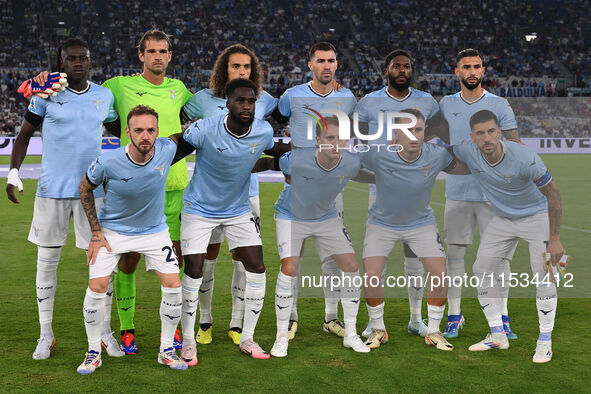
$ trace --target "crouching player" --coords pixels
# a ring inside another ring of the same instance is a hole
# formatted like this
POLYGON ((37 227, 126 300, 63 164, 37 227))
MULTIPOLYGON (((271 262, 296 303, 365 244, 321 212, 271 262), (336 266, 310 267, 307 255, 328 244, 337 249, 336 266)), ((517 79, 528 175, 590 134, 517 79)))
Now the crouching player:
MULTIPOLYGON (((441 350, 451 351, 453 347, 440 333, 440 322, 443 316, 447 293, 447 289, 442 281, 446 268, 445 252, 437 229, 434 215, 429 203, 437 174, 441 171, 457 174, 465 174, 469 172, 465 165, 459 162, 444 148, 431 144, 423 144, 425 125, 424 117, 420 111, 413 109, 400 111, 416 117, 416 125, 406 128, 417 140, 412 140, 406 133, 399 129, 395 130, 395 142, 403 149, 397 153, 394 149, 382 149, 363 153, 362 166, 375 172, 376 182, 376 201, 369 212, 364 244, 363 261, 365 272, 369 278, 365 291, 367 305, 373 329, 365 343, 371 348, 376 348, 389 341, 383 318, 384 308, 384 291, 381 277, 388 256, 396 242, 405 242, 419 258, 431 278, 439 277, 440 283, 432 282, 428 292, 428 324, 425 342, 441 350)), ((409 118, 396 118, 396 124, 408 123, 409 118)))
POLYGON ((182 138, 180 133, 167 138, 158 138, 158 114, 149 107, 140 105, 133 108, 128 114, 126 131, 131 143, 125 147, 103 154, 91 164, 79 187, 81 201, 90 224, 92 236, 88 250, 89 284, 84 301, 83 312, 89 347, 84 360, 76 371, 81 374, 92 374, 101 364, 101 334, 107 288, 111 274, 115 271, 121 254, 132 252, 144 254, 148 271, 155 271, 162 284, 162 299, 160 307, 161 325, 161 341, 158 362, 174 369, 187 369, 186 363, 178 358, 173 347, 174 334, 181 315, 182 302, 179 266, 169 234, 164 211, 165 184, 169 169, 177 152, 177 145, 182 138), (106 189, 104 204, 97 217, 92 190, 100 186, 106 189))
MULTIPOLYGON (((370 351, 357 334, 356 325, 361 290, 358 263, 349 237, 337 213, 335 199, 344 189, 348 181, 354 178, 368 182, 373 182, 373 174, 364 174, 358 156, 343 150, 347 141, 339 139, 338 117, 328 117, 326 121, 326 127, 317 127, 316 136, 318 147, 297 149, 282 156, 279 161, 279 169, 290 179, 291 187, 284 188, 275 206, 277 241, 281 263, 281 268, 277 278, 275 299, 277 324, 277 337, 270 354, 276 357, 287 357, 289 338, 288 328, 294 300, 293 285, 298 279, 300 252, 306 238, 313 238, 322 262, 332 257, 343 273, 340 279, 340 298, 343 309, 345 326, 343 345, 357 352, 365 353, 370 351)), ((333 286, 331 282, 324 286, 333 286)))
MULTIPOLYGON (((532 362, 545 363, 552 359, 551 340, 557 305, 557 292, 555 284, 545 274, 543 252, 550 252, 553 266, 557 264, 564 252, 560 239, 561 199, 558 188, 539 156, 526 146, 509 141, 501 141, 501 132, 498 119, 492 111, 480 110, 470 118, 471 140, 454 146, 454 151, 468 166, 480 184, 484 193, 493 206, 494 216, 484 231, 473 268, 474 274, 479 278, 478 297, 491 331, 484 340, 469 347, 469 351, 483 351, 493 349, 509 349, 509 343, 503 327, 501 297, 501 287, 491 281, 502 272, 503 260, 512 252, 520 237, 529 244, 532 283, 536 284, 536 299, 540 332, 532 362)), ((503 285, 508 286, 509 279, 504 278, 503 285)))

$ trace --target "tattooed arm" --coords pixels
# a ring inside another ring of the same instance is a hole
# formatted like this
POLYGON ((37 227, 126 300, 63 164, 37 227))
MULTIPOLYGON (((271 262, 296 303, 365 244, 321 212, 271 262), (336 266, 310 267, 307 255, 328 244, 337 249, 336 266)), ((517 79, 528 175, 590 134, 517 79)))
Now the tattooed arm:
POLYGON ((111 253, 111 248, 104 235, 101 229, 98 219, 95 205, 95 201, 93 191, 97 186, 91 183, 86 176, 82 180, 79 186, 79 191, 81 202, 89 222, 92 235, 87 253, 87 264, 94 264, 99 251, 101 247, 105 247, 111 253))
POLYGON ((552 264, 556 265, 564 252, 563 246, 560 241, 560 229, 562 213, 561 200, 561 196, 558 188, 554 180, 552 180, 546 185, 540 188, 540 192, 546 196, 548 203, 548 209, 550 232, 547 249, 547 252, 551 253, 552 264))

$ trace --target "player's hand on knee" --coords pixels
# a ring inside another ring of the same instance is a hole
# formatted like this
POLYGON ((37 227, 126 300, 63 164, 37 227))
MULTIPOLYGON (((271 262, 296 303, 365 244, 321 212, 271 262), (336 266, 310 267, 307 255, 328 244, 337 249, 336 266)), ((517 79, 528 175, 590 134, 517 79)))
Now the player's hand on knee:
POLYGON ((559 239, 550 239, 548 243, 547 250, 548 254, 549 252, 551 256, 551 262, 553 266, 556 266, 564 253, 564 249, 559 239))
POLYGON ((14 188, 17 187, 19 191, 20 195, 23 195, 23 184, 18 174, 18 169, 12 168, 9 172, 7 178, 7 183, 6 190, 8 198, 14 203, 20 203, 16 196, 14 192, 14 188))
POLYGON ((98 254, 101 248, 104 247, 109 251, 107 252, 112 252, 112 250, 102 231, 98 230, 92 232, 92 237, 89 244, 87 255, 87 265, 96 263, 95 262, 98 254))

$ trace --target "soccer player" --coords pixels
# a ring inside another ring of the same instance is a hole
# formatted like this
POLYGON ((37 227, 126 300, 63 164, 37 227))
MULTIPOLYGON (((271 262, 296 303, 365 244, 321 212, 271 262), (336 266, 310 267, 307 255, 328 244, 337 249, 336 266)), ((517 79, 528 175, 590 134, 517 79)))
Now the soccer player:
MULTIPOLYGON (((413 61, 411 54, 407 51, 397 48, 386 56, 384 64, 384 74, 387 78, 387 86, 368 94, 358 102, 356 108, 361 132, 375 139, 370 143, 388 143, 386 132, 387 122, 386 111, 396 112, 411 107, 419 110, 426 117, 425 141, 429 139, 436 134, 446 142, 450 142, 445 121, 442 116, 437 101, 428 93, 409 87, 412 81, 413 61), (383 117, 380 125, 380 112, 383 117), (378 135, 380 128, 383 132, 378 135)), ((423 321, 421 312, 423 293, 422 279, 424 274, 423 265, 405 242, 404 242, 404 268, 406 277, 416 283, 415 286, 408 286, 408 291, 410 311, 410 318, 407 328, 408 332, 424 337, 427 331, 427 327, 423 321)), ((370 185, 369 209, 374 204, 376 196, 375 185, 370 185)), ((368 337, 372 329, 371 322, 361 335, 368 337)), ((381 275, 385 277, 385 272, 381 275)))
POLYGON ((316 128, 316 138, 319 148, 301 148, 285 154, 279 160, 279 169, 290 178, 290 187, 283 190, 275 205, 275 213, 277 240, 281 262, 281 269, 277 280, 275 294, 275 307, 277 323, 277 331, 276 340, 270 354, 276 357, 286 357, 289 341, 289 322, 293 300, 293 281, 298 281, 300 252, 306 238, 313 237, 322 262, 331 256, 343 272, 342 276, 338 278, 340 283, 340 298, 344 313, 345 333, 342 345, 355 351, 365 353, 370 351, 357 334, 356 323, 361 290, 358 263, 350 239, 341 219, 337 213, 335 199, 343 190, 348 181, 359 175, 361 166, 359 156, 343 151, 347 140, 339 140, 339 125, 337 117, 332 116, 325 119, 325 126, 316 128))
MULTIPOLYGON (((258 87, 255 115, 256 119, 264 119, 276 109, 278 100, 262 89, 263 76, 258 59, 251 50, 240 44, 235 44, 228 47, 218 56, 211 76, 209 89, 204 89, 196 93, 184 107, 184 112, 191 120, 204 119, 228 113, 224 89, 228 81, 238 78, 250 79, 258 87)), ((203 269, 203 279, 200 290, 201 294, 199 298, 200 327, 198 331, 196 341, 201 344, 209 344, 212 340, 212 320, 211 308, 214 285, 214 268, 219 252, 220 244, 223 240, 223 233, 219 227, 212 234, 205 258, 203 269)), ((236 345, 240 344, 240 338, 244 313, 244 300, 245 272, 244 267, 235 252, 232 256, 234 268, 231 291, 232 297, 232 315, 229 327, 228 335, 236 345)), ((249 191, 249 200, 251 211, 256 222, 260 223, 259 190, 258 176, 252 173, 249 191)))
MULTIPOLYGON (((168 35, 158 30, 148 30, 141 38, 138 45, 138 56, 143 66, 142 75, 113 77, 102 85, 112 91, 115 99, 114 104, 118 113, 126 114, 134 107, 141 104, 151 106, 159 115, 159 126, 162 136, 167 136, 181 130, 181 119, 188 120, 181 110, 192 96, 181 80, 166 78, 166 69, 172 58, 172 44, 168 35)), ((138 351, 135 339, 134 319, 135 309, 135 271, 140 258, 139 253, 126 253, 121 255, 121 260, 114 282, 121 333, 121 348, 128 354, 134 354, 138 351)), ((165 211, 170 234, 177 256, 181 256, 180 249, 180 213, 182 205, 182 193, 188 182, 188 172, 185 159, 183 159, 171 167, 166 188, 165 211)), ((125 133, 126 119, 124 116, 121 121, 121 146, 128 144, 129 140, 125 133)), ((47 80, 47 72, 43 72, 34 79, 41 84, 47 80)), ((182 345, 180 335, 175 333, 175 348, 180 349, 182 345)), ((106 313, 105 330, 110 332, 110 313, 106 313)), ((108 297, 113 297, 111 288, 107 293, 108 297)), ((182 257, 179 257, 179 264, 182 264, 182 257)))
POLYGON ((239 348, 244 353, 259 359, 266 359, 270 357, 253 339, 255 328, 262 309, 265 293, 265 267, 262 256, 262 249, 258 223, 254 220, 248 203, 248 193, 251 171, 263 151, 270 152, 275 147, 270 124, 254 117, 258 88, 251 80, 239 78, 228 82, 225 91, 229 113, 197 121, 184 132, 184 139, 197 149, 195 171, 184 194, 181 227, 182 246, 185 262, 182 281, 183 295, 182 331, 184 339, 182 357, 190 366, 197 364, 196 344, 193 339, 198 296, 203 277, 203 268, 207 247, 214 228, 221 227, 230 247, 240 258, 245 268, 246 285, 244 290, 245 308, 243 327, 239 348))
MULTIPOLYGON (((388 341, 388 337, 383 320, 384 308, 384 295, 382 275, 388 255, 397 241, 406 242, 414 254, 418 256, 431 278, 441 279, 446 270, 445 253, 437 228, 433 211, 429 204, 432 190, 439 171, 460 174, 469 172, 465 166, 457 161, 445 148, 432 144, 423 144, 425 128, 425 120, 421 112, 415 109, 407 109, 399 112, 411 114, 416 118, 416 124, 407 126, 405 130, 396 128, 394 144, 400 144, 397 148, 398 152, 384 149, 371 151, 362 155, 362 166, 375 172, 376 184, 376 200, 370 210, 366 230, 363 255, 364 271, 369 279, 365 289, 366 300, 372 326, 372 330, 366 343, 371 348, 376 348, 388 341)), ((428 292, 428 324, 424 342, 441 350, 449 351, 454 348, 442 335, 439 329, 445 306, 447 289, 444 283, 432 283, 428 292)), ((407 123, 408 118, 395 118, 398 125, 407 123)))
MULTIPOLYGON (((42 129, 43 150, 41 172, 36 194, 33 218, 28 240, 37 246, 36 293, 41 333, 32 358, 38 360, 47 359, 56 342, 52 328, 53 307, 57 283, 57 270, 62 247, 66 242, 70 218, 73 217, 77 248, 87 249, 91 235, 89 226, 82 209, 77 186, 89 165, 101 152, 103 123, 114 136, 119 134, 119 118, 113 106, 113 96, 110 91, 87 80, 91 62, 88 44, 79 38, 65 40, 58 50, 58 70, 67 73, 68 88, 45 100, 34 96, 25 114, 23 124, 13 147, 6 189, 8 199, 18 204, 13 188, 18 185, 22 195, 22 183, 18 176, 18 171, 25 157, 30 139, 37 129, 42 129)), ((111 356, 123 356, 110 331, 101 338, 111 356)), ((103 195, 102 190, 96 190, 97 205, 101 206, 103 195)))
MULTIPOLYGON (((351 117, 356 104, 356 100, 352 92, 345 88, 335 89, 334 77, 338 66, 336 49, 332 44, 325 42, 320 42, 315 44, 310 48, 308 66, 313 75, 312 81, 295 86, 287 90, 280 98, 278 108, 279 112, 289 124, 291 143, 294 148, 316 147, 316 140, 308 126, 308 119, 326 110, 340 110, 351 117)), ((338 304, 340 297, 337 291, 324 286, 325 302, 325 317, 322 330, 343 337, 345 333, 345 326, 338 318, 338 304)), ((299 288, 298 281, 294 281, 293 295, 294 300, 290 320, 290 340, 294 337, 297 330, 297 296, 299 288)), ((333 258, 329 258, 322 263, 323 277, 341 276, 341 272, 333 258)), ((337 198, 337 210, 342 217, 342 195, 337 198)))
MULTIPOLYGON (((454 153, 467 164, 494 210, 494 215, 484 230, 473 269, 475 276, 479 278, 478 299, 492 332, 482 341, 469 347, 470 351, 482 351, 496 348, 509 349, 509 342, 503 326, 500 286, 495 277, 503 274, 505 261, 521 237, 529 244, 532 283, 536 283, 536 304, 538 311, 540 333, 532 362, 544 363, 552 359, 551 339, 557 305, 556 285, 545 274, 543 252, 551 253, 551 264, 555 266, 564 252, 560 241, 561 199, 558 187, 539 156, 526 146, 510 141, 501 141, 500 121, 493 111, 481 110, 470 117, 471 140, 454 146, 454 153)), ((505 275, 502 285, 507 286, 505 275)))
POLYGON ((83 313, 89 346, 83 362, 77 369, 78 374, 91 374, 102 364, 100 342, 104 314, 109 313, 104 306, 110 275, 115 271, 121 254, 131 252, 145 254, 146 271, 155 271, 162 285, 162 300, 160 305, 161 339, 158 362, 178 370, 187 370, 187 364, 176 355, 173 343, 176 328, 180 318, 182 306, 182 294, 179 276, 179 266, 169 234, 164 213, 165 187, 168 171, 179 150, 179 158, 182 152, 177 146, 183 140, 180 133, 167 138, 158 138, 158 115, 152 108, 142 105, 130 109, 126 121, 126 134, 130 141, 129 145, 103 154, 93 161, 79 187, 81 201, 92 232, 87 260, 89 267, 89 283, 84 300, 83 313), (97 217, 93 190, 102 185, 106 190, 104 205, 97 217))
MULTIPOLYGON (((452 146, 470 138, 469 118, 479 110, 486 109, 493 111, 497 116, 503 134, 507 139, 519 141, 516 121, 512 110, 507 100, 490 93, 483 88, 481 83, 485 70, 481 56, 476 49, 466 49, 458 52, 455 72, 461 84, 461 92, 444 97, 440 102, 440 108, 449 125, 450 138, 452 146)), ((448 248, 447 252, 448 274, 452 277, 461 277, 465 274, 464 260, 467 246, 472 242, 477 224, 481 235, 494 213, 480 186, 471 175, 465 176, 450 175, 446 179, 446 201, 444 219, 444 233, 448 248)), ((448 295, 448 320, 444 336, 451 338, 457 337, 459 329, 464 326, 465 320, 461 310, 461 286, 451 286, 448 295)), ((503 287, 503 324, 509 338, 516 339, 517 335, 511 330, 507 307, 508 287, 503 287)), ((514 253, 510 253, 505 264, 506 278, 511 274, 509 262, 514 253)))

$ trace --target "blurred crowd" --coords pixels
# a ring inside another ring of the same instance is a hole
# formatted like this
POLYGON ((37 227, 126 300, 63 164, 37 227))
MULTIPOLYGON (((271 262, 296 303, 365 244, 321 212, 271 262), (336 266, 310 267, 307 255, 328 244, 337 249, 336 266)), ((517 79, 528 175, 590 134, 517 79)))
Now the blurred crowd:
POLYGON ((14 119, 21 119, 24 103, 15 93, 18 82, 42 69, 55 68, 56 48, 66 36, 82 36, 91 46, 93 67, 92 79, 99 83, 113 76, 141 71, 136 45, 143 32, 154 27, 173 35, 173 58, 167 74, 183 80, 190 90, 197 91, 208 86, 211 70, 218 54, 228 45, 239 42, 254 50, 260 60, 265 76, 265 90, 278 97, 286 88, 311 79, 307 67, 307 51, 312 43, 325 40, 335 43, 339 53, 338 80, 360 97, 383 86, 383 58, 394 48, 405 48, 414 54, 414 86, 438 96, 455 92, 460 88, 453 72, 456 51, 468 47, 478 48, 483 55, 487 71, 483 85, 492 92, 501 87, 541 87, 549 97, 566 92, 556 87, 557 78, 572 77, 574 86, 586 87, 585 76, 590 74, 591 66, 588 50, 591 39, 591 27, 585 23, 586 0, 566 0, 560 4, 549 0, 476 0, 450 5, 424 0, 332 0, 321 3, 298 0, 189 0, 180 2, 173 0, 30 0, 26 2, 0 0, 0 77, 1 81, 0 104, 3 114, 0 133, 10 133, 14 119), (539 27, 536 39, 528 42, 524 37, 534 26, 539 27), (60 31, 58 21, 66 21, 60 31))

